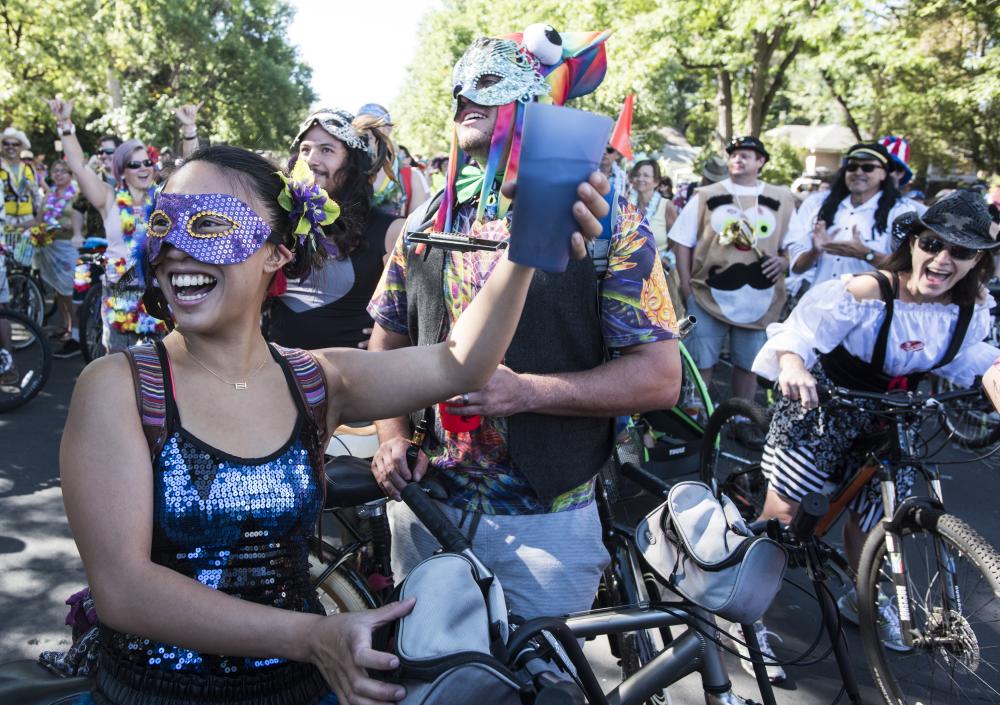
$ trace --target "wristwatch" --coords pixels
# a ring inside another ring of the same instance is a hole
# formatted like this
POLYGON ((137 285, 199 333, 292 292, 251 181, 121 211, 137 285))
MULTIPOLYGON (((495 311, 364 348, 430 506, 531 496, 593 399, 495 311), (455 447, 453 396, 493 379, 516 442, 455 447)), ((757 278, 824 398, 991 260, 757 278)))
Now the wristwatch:
POLYGON ((75 134, 75 123, 70 122, 67 127, 65 123, 59 125, 60 133, 61 135, 66 136, 75 134))
POLYGON ((874 250, 870 250, 864 255, 864 259, 867 263, 871 264, 875 261, 876 254, 874 250))

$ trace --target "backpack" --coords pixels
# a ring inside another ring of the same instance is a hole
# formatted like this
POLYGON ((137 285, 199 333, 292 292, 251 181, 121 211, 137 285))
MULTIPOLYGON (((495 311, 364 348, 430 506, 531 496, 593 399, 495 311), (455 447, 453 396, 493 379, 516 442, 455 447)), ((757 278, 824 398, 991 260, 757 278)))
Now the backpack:
POLYGON ((788 558, 783 548, 770 538, 755 535, 748 529, 735 504, 725 495, 717 498, 708 486, 700 482, 686 481, 675 484, 668 493, 667 501, 644 518, 636 528, 635 535, 637 546, 659 580, 674 592, 692 603, 728 620, 742 624, 749 624, 761 618, 780 589, 788 558))

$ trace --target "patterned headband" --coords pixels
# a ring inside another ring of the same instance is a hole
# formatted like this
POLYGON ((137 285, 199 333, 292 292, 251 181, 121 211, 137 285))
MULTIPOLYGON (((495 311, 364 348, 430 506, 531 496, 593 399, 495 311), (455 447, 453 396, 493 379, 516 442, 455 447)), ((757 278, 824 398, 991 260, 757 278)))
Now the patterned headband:
POLYGON ((312 114, 301 124, 300 129, 294 141, 296 145, 302 140, 306 132, 315 125, 319 126, 330 135, 343 142, 350 148, 364 152, 370 156, 374 156, 368 140, 365 136, 357 132, 352 125, 354 116, 346 110, 338 109, 321 109, 312 114))

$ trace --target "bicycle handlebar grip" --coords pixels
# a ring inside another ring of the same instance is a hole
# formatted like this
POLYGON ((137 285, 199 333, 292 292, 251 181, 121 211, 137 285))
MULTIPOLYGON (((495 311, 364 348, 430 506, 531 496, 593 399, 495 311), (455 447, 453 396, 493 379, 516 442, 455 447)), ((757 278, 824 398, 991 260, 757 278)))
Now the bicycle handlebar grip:
POLYGON ((458 529, 440 510, 417 483, 409 483, 401 491, 402 499, 415 515, 447 552, 460 553, 471 548, 468 540, 458 529))
POLYGON ((801 541, 807 540, 813 536, 816 526, 829 510, 829 500, 825 495, 815 492, 810 492, 805 495, 800 503, 799 507, 789 526, 792 535, 801 541))
POLYGON ((623 476, 640 486, 645 491, 655 496, 664 496, 671 489, 670 485, 654 475, 632 463, 623 463, 620 469, 623 476))

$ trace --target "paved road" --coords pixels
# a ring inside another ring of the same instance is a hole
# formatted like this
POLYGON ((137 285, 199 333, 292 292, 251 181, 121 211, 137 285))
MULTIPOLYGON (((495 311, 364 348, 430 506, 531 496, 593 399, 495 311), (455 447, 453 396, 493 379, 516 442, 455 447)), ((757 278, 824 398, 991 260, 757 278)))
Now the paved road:
MULTIPOLYGON (((82 367, 81 360, 56 361, 51 379, 41 394, 27 406, 0 417, 0 662, 14 658, 32 658, 42 649, 67 647, 69 631, 63 624, 66 608, 62 601, 87 582, 64 516, 58 478, 58 447, 74 382, 82 367)), ((996 545, 1000 545, 1000 505, 994 498, 1000 495, 1000 470, 987 464, 951 466, 955 480, 945 485, 949 504, 996 545)), ((819 626, 818 611, 809 596, 787 584, 768 618, 769 625, 785 640, 779 647, 779 657, 790 657, 811 642, 819 626)), ((825 705, 833 700, 841 685, 831 659, 815 666, 789 669, 790 681, 776 692, 779 704, 825 705)), ((851 653, 857 675, 865 685, 865 702, 878 702, 869 680, 856 630, 848 629, 851 653)), ((602 639, 586 646, 597 662, 598 671, 610 689, 618 673, 602 639)), ((703 702, 697 677, 693 675, 671 689, 674 704, 703 702)), ((757 698, 754 684, 730 657, 731 675, 738 693, 757 698)), ((794 583, 806 585, 801 572, 789 574, 794 583)))

